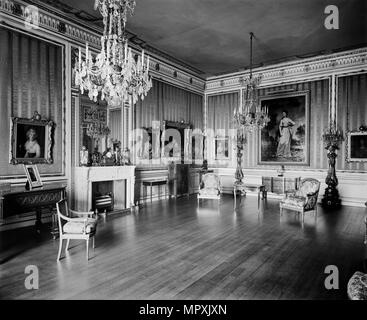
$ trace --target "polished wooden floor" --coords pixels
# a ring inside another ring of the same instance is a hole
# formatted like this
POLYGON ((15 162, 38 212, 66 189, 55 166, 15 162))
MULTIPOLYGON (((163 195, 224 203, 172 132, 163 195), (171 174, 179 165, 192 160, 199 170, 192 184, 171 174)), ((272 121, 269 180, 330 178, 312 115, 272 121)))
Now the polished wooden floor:
POLYGON ((316 223, 313 214, 306 215, 304 229, 296 213, 286 212, 280 220, 278 201, 269 199, 258 214, 256 197, 249 196, 237 204, 237 209, 233 209, 233 197, 224 194, 219 206, 216 200, 203 200, 199 208, 195 197, 157 201, 132 214, 115 214, 100 222, 96 240, 96 248, 90 252, 91 258, 87 263, 85 256, 85 242, 74 241, 65 258, 56 263, 58 242, 51 239, 47 230, 37 237, 31 228, 0 232, 0 299, 346 299, 346 285, 349 278, 356 270, 362 270, 364 253, 363 237, 364 233, 363 219, 366 213, 364 208, 344 207, 336 212, 324 213, 320 208, 316 223), (325 275, 324 270, 327 265, 335 265, 339 268, 340 290, 326 290, 324 286, 325 275), (40 278, 39 289, 30 291, 24 287, 25 274, 24 270, 27 265, 39 266, 40 278))

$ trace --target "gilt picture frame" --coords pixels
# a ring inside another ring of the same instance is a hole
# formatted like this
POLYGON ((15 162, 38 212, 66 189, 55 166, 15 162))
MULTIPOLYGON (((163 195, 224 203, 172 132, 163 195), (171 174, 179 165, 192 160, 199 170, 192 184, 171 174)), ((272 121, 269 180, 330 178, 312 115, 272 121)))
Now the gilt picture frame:
POLYGON ((270 119, 270 121, 266 127, 259 131, 258 156, 258 165, 295 165, 310 166, 309 155, 309 134, 309 111, 310 113, 309 90, 305 91, 299 91, 275 94, 260 97, 259 101, 262 107, 267 107, 270 119))
POLYGON ((346 135, 346 158, 347 162, 367 162, 367 131, 348 131, 346 135))
POLYGON ((10 121, 9 161, 12 165, 22 164, 34 164, 38 163, 49 164, 53 164, 53 159, 52 150, 54 142, 53 134, 54 126, 54 122, 49 120, 41 120, 40 114, 36 113, 31 119, 25 118, 12 117, 10 121))

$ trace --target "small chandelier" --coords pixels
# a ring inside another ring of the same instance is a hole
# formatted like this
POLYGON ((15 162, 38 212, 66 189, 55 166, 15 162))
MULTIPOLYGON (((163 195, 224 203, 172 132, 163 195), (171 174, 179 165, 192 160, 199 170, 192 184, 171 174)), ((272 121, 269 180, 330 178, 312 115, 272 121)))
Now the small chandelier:
POLYGON ((258 100, 258 87, 261 81, 262 76, 253 77, 252 72, 252 53, 253 49, 252 44, 254 35, 251 31, 250 36, 250 77, 243 82, 246 86, 244 90, 243 104, 238 107, 234 112, 234 119, 236 124, 238 128, 243 129, 248 131, 252 131, 255 129, 263 129, 267 125, 270 120, 268 113, 268 107, 261 107, 258 100))
POLYGON ((101 49, 100 53, 93 57, 86 42, 86 59, 82 59, 81 51, 79 47, 79 55, 75 65, 76 69, 76 73, 75 82, 80 88, 82 95, 86 90, 90 99, 96 102, 99 95, 102 100, 106 100, 109 105, 120 105, 126 101, 130 95, 134 105, 140 97, 143 100, 152 86, 152 82, 149 72, 149 55, 146 59, 143 49, 142 54, 136 60, 128 46, 128 41, 125 32, 125 28, 128 14, 132 15, 135 7, 135 0, 95 0, 94 10, 98 8, 103 18, 104 30, 101 39, 101 49))
POLYGON ((109 127, 105 124, 100 122, 95 122, 88 124, 86 132, 88 136, 94 139, 98 139, 109 135, 111 131, 110 131, 109 127))

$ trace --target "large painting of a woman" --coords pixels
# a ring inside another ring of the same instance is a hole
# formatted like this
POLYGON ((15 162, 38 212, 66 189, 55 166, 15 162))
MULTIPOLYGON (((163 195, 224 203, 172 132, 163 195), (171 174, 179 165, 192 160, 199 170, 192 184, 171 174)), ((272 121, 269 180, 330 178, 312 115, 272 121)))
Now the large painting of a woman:
POLYGON ((308 92, 294 92, 287 94, 279 94, 267 97, 260 98, 260 102, 263 107, 267 106, 269 111, 270 123, 260 132, 259 157, 259 164, 272 164, 277 165, 281 164, 300 165, 309 165, 308 126, 308 114, 309 110, 308 99, 308 92))
POLYGON ((288 111, 283 110, 285 111, 282 112, 282 117, 279 123, 279 135, 280 135, 278 143, 276 156, 279 158, 284 157, 282 158, 287 158, 291 157, 291 150, 292 136, 293 132, 292 129, 295 124, 295 122, 288 117, 288 111))

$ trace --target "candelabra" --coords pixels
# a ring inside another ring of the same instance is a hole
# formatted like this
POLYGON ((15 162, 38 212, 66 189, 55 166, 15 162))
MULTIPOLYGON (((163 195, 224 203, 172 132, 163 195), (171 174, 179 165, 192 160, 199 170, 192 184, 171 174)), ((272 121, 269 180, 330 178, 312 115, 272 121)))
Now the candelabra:
POLYGON ((323 132, 322 138, 324 142, 327 151, 328 163, 328 172, 325 181, 327 185, 324 196, 322 200, 322 204, 324 208, 328 208, 330 209, 337 208, 341 206, 341 201, 339 197, 339 193, 337 189, 338 181, 336 174, 335 166, 336 162, 337 154, 337 150, 339 149, 339 145, 344 139, 343 135, 341 130, 337 129, 335 125, 332 125, 323 132))

